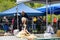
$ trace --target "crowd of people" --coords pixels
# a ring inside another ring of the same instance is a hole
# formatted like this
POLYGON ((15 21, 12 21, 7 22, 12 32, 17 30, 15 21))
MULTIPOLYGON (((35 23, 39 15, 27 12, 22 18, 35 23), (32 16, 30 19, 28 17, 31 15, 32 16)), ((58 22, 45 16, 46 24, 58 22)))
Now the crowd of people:
POLYGON ((32 30, 36 30, 37 28, 39 31, 40 29, 38 29, 38 27, 35 26, 39 26, 40 27, 41 25, 38 25, 42 23, 42 19, 40 17, 37 18, 37 17, 34 16, 32 21, 32 17, 29 17, 23 10, 20 16, 18 16, 18 24, 17 24, 17 14, 15 14, 15 16, 11 18, 9 18, 9 17, 5 16, 3 18, 2 21, 3 21, 3 28, 5 32, 12 31, 13 32, 13 30, 15 30, 15 29, 19 29, 20 32, 22 30, 23 22, 21 21, 22 20, 22 17, 25 17, 28 20, 26 21, 27 27, 26 27, 29 32, 32 30), (30 30, 31 27, 33 28, 30 30), (17 25, 18 25, 18 28, 17 28, 17 25), (32 23, 32 22, 34 22, 32 23), (32 24, 34 24, 32 25, 32 24))
POLYGON ((8 36, 8 35, 11 35, 10 33, 13 33, 16 36, 17 35, 17 37, 23 38, 24 37, 24 38, 27 38, 28 40, 33 40, 37 36, 34 36, 34 35, 29 33, 27 28, 28 26, 27 26, 27 20, 28 20, 28 17, 27 14, 25 14, 23 10, 21 16, 18 16, 19 20, 18 20, 18 24, 17 24, 17 14, 16 14, 15 18, 12 19, 12 24, 11 25, 12 25, 13 29, 11 27, 10 28, 8 24, 9 24, 9 22, 8 19, 6 18, 6 16, 4 16, 3 21, 4 21, 4 25, 3 28, 5 32, 5 34, 3 35, 8 36), (17 25, 18 25, 18 28, 17 28, 17 25), (22 37, 22 36, 24 36, 22 37), (18 30, 17 30, 18 29, 18 30))
MULTIPOLYGON (((34 30, 37 30, 37 33, 44 33, 44 32, 46 29, 46 19, 44 19, 40 16, 36 17, 37 16, 29 17, 23 10, 19 17, 16 12, 15 16, 10 19, 9 16, 8 19, 5 15, 2 19, 3 23, 3 28, 5 32, 12 32, 13 34, 13 30, 18 29, 19 29, 20 32, 23 28, 22 16, 23 17, 25 17, 27 21, 26 22, 25 24, 27 25, 26 29, 30 32, 34 30), (17 23, 17 16, 18 18, 18 24, 17 23), (9 19, 12 21, 7 20, 9 19), (17 28, 17 24, 18 26, 17 28)), ((60 26, 60 20, 58 20, 58 25, 59 23, 58 28, 59 29, 60 29, 59 24, 60 26)), ((55 29, 53 30, 56 30, 55 26, 54 25, 51 26, 54 26, 53 28, 55 29)), ((56 24, 55 21, 54 23, 56 24)), ((55 31, 53 32, 55 33, 55 31)))

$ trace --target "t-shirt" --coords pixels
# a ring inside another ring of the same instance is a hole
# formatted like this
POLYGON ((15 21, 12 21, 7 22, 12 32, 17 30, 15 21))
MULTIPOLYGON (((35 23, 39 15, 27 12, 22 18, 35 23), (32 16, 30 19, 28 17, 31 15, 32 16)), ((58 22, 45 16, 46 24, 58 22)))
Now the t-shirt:
POLYGON ((33 22, 36 22, 37 20, 37 18, 35 16, 33 19, 33 22))
POLYGON ((54 18, 53 21, 54 22, 56 23, 57 22, 57 18, 54 18))

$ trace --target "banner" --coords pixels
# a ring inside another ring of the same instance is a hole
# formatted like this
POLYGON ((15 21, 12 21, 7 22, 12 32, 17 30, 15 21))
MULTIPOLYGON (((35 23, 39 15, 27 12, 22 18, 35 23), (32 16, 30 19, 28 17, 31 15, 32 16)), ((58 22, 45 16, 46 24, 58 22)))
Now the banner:
POLYGON ((16 0, 17 5, 18 4, 24 2, 31 1, 29 0, 16 0))

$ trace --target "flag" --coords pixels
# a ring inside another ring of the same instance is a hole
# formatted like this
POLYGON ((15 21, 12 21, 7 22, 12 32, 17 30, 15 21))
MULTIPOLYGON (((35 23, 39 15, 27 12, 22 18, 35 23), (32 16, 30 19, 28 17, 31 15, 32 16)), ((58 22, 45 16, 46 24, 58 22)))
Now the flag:
POLYGON ((29 0, 16 0, 17 5, 18 4, 24 2, 31 1, 29 0))

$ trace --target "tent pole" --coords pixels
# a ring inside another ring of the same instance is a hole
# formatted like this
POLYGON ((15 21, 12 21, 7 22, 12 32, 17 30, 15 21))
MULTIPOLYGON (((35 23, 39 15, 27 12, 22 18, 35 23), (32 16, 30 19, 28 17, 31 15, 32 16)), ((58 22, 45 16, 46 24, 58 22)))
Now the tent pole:
POLYGON ((46 28, 48 24, 48 0, 46 0, 46 28))
POLYGON ((32 33, 33 31, 33 16, 32 18, 32 33))
POLYGON ((58 17, 57 15, 57 19, 56 26, 58 30, 58 17))
POLYGON ((52 16, 52 26, 53 24, 53 14, 52 16))
MULTIPOLYGON (((52 18, 51 9, 50 4, 51 6, 51 1, 49 4, 49 10, 50 16, 49 14, 50 18, 52 18)), ((50 21, 50 23, 51 23, 51 22, 50 21)))
MULTIPOLYGON (((52 26, 53 24, 53 20, 54 16, 52 14, 52 26)), ((52 12, 54 15, 54 11, 52 12)), ((54 10, 54 6, 53 9, 54 10)))
MULTIPOLYGON (((52 12, 52 8, 50 6, 50 10, 51 20, 52 26, 53 24, 53 16, 54 12, 52 12), (53 13, 53 14, 52 15, 52 13, 53 13)), ((51 2, 50 0, 50 4, 51 6, 51 2)), ((53 9, 54 11, 54 6, 53 9)))
POLYGON ((19 29, 18 22, 18 3, 17 5, 17 9, 16 7, 17 13, 17 29, 19 29))

